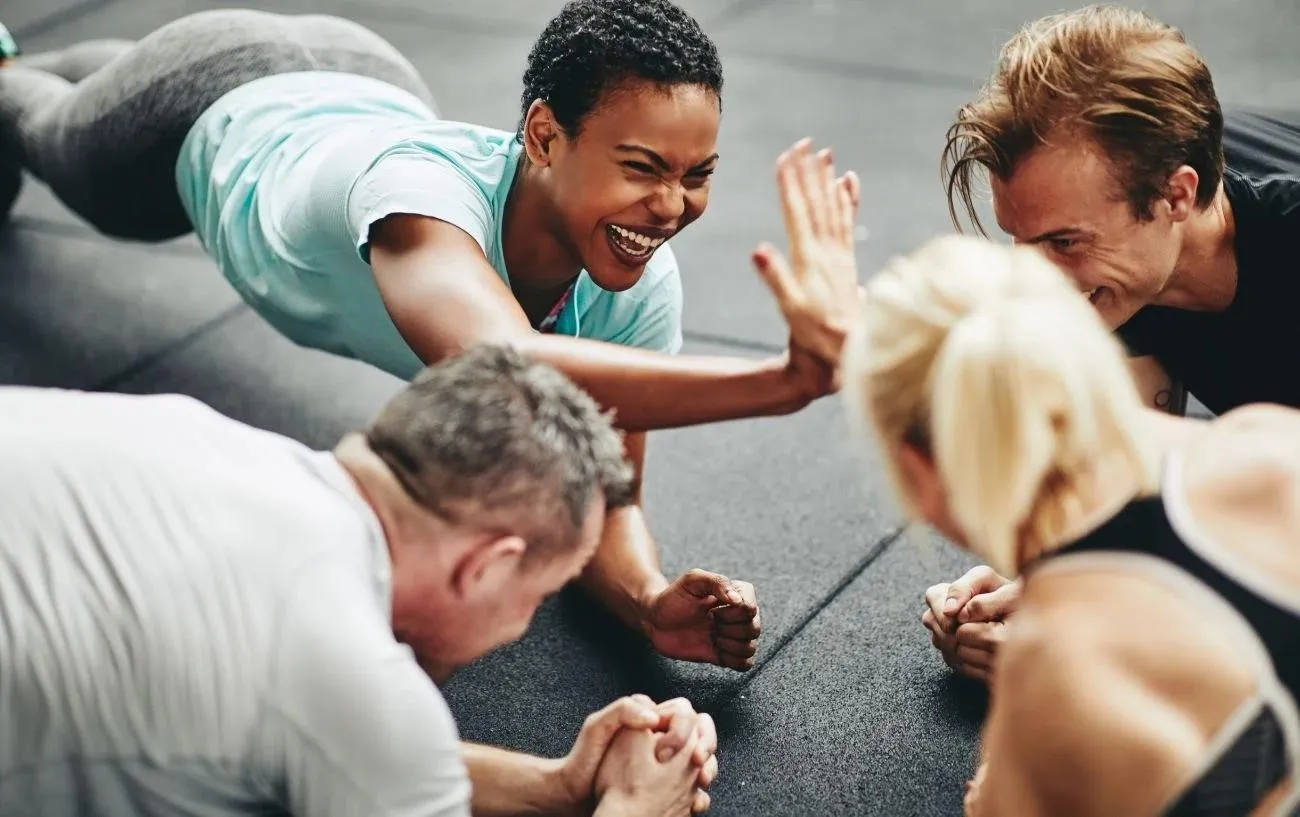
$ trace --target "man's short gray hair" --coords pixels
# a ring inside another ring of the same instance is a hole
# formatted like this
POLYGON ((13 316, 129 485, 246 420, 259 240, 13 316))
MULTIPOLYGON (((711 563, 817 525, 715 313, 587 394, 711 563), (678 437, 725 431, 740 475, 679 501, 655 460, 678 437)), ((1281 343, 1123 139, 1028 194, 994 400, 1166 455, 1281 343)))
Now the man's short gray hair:
POLYGON ((633 501, 634 479, 620 435, 593 399, 555 368, 530 360, 510 347, 479 345, 424 370, 382 410, 365 435, 369 445, 420 504, 453 523, 485 526, 525 537, 532 552, 558 551, 574 546, 593 501, 603 493, 607 508, 621 507, 633 501))

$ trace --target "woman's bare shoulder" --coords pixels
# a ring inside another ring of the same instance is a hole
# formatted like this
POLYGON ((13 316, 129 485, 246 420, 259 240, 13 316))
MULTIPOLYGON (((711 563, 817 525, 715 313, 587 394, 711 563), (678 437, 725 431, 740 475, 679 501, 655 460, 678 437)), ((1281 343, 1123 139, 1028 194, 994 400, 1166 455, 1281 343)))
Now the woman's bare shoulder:
POLYGON ((1272 404, 1256 404, 1233 410, 1212 421, 1204 433, 1189 441, 1183 448, 1182 473, 1189 503, 1195 516, 1220 518, 1228 524, 1236 518, 1253 527, 1270 526, 1300 534, 1300 411, 1272 404))
MULTIPOLYGON (((1156 660, 1134 660, 1144 655, 1187 647, 1194 653, 1197 636, 1195 625, 1169 627, 1158 615, 1147 619, 1159 605, 1159 591, 1144 577, 1100 573, 1038 578, 1027 583, 1021 610, 1009 625, 1008 639, 1000 654, 988 727, 990 765, 996 756, 1014 768, 1013 778, 1031 783, 1039 813, 1154 813, 1175 794, 1208 740, 1205 725, 1188 716, 1182 702, 1168 694, 1156 660)), ((1206 682, 1206 674, 1233 673, 1231 666, 1211 670, 1188 655, 1190 686, 1206 682)))

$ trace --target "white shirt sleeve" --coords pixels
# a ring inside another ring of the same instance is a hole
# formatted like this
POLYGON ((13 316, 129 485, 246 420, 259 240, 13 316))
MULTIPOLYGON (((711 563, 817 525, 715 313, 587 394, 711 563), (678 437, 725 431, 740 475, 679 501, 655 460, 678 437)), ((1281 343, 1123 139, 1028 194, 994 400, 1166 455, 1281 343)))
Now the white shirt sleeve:
POLYGON ((360 256, 369 264, 368 242, 371 226, 389 215, 406 214, 431 217, 451 224, 470 234, 487 255, 489 238, 494 232, 492 206, 478 186, 462 171, 450 163, 427 151, 398 149, 388 151, 360 177, 348 196, 347 216, 360 256))
POLYGON ((295 595, 286 614, 277 670, 271 684, 265 725, 264 763, 275 769, 290 812, 299 817, 470 817, 471 789, 454 720, 438 688, 419 667, 409 649, 395 642, 386 615, 380 610, 364 576, 346 576, 341 566, 313 570, 314 575, 295 595))

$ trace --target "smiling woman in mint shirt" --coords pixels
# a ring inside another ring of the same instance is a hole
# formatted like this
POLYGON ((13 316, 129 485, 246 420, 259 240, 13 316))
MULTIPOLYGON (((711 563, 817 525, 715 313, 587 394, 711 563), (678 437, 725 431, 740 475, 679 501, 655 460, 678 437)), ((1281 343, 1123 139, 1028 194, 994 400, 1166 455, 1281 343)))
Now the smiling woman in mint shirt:
MULTIPOLYGON (((764 361, 681 355, 682 294, 677 263, 666 241, 701 215, 706 208, 721 114, 722 71, 716 48, 692 18, 667 0, 575 0, 548 23, 528 57, 517 133, 439 119, 430 92, 409 62, 381 37, 349 21, 320 15, 288 16, 243 10, 207 11, 174 21, 135 43, 98 41, 16 60, 0 69, 0 182, 16 187, 20 165, 45 181, 63 201, 104 234, 140 241, 169 239, 193 231, 244 300, 294 343, 362 360, 403 378, 477 343, 507 343, 562 370, 614 413, 638 470, 644 463, 646 430, 794 412, 836 388, 833 358, 792 345, 784 356, 764 361)), ((600 552, 582 578, 584 585, 666 656, 742 669, 751 667, 761 623, 753 586, 697 569, 670 583, 664 576, 642 510, 635 505, 609 515, 600 552)), ((811 316, 833 334, 841 316, 811 316)), ((856 203, 857 180, 848 175, 840 181, 856 203)))

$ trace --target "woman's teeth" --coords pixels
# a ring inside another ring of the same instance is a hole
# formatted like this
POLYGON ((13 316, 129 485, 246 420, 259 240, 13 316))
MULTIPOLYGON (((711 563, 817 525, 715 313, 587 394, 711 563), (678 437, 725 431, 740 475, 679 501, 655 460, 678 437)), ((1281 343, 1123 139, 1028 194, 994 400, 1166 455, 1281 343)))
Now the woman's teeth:
POLYGON ((662 237, 654 238, 614 225, 608 225, 607 230, 612 240, 625 252, 633 256, 649 255, 667 239, 662 237))

